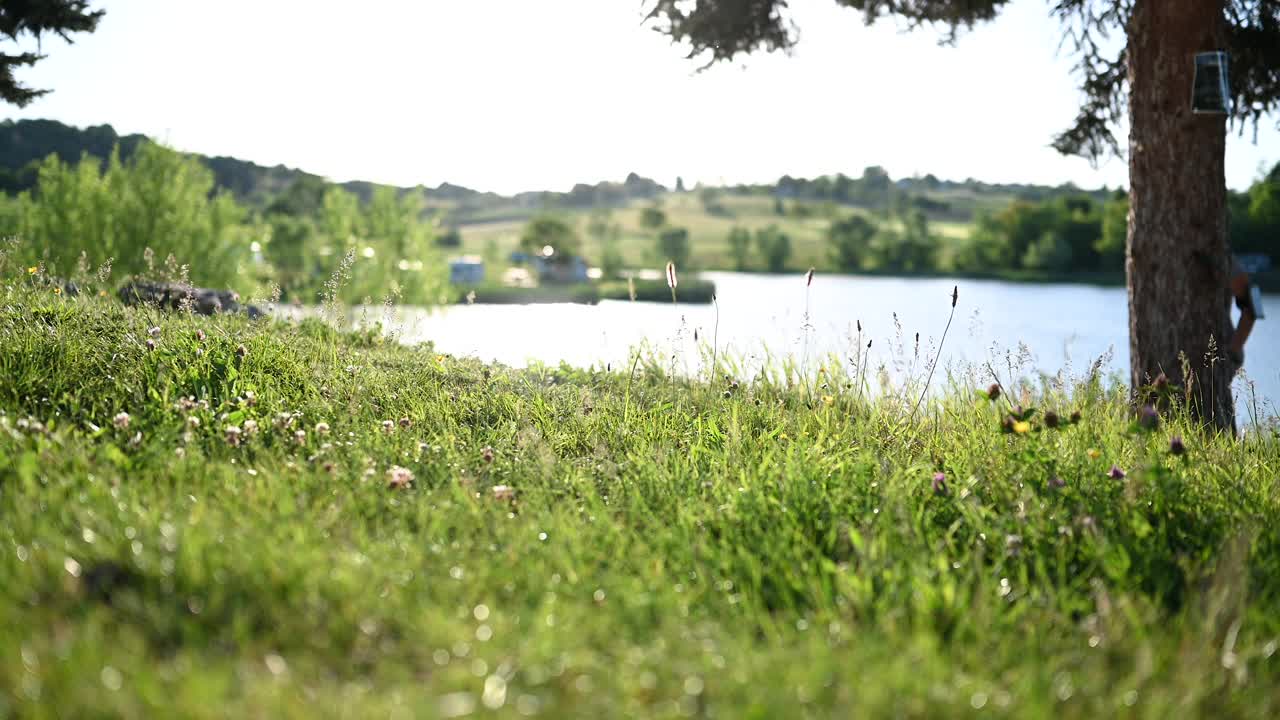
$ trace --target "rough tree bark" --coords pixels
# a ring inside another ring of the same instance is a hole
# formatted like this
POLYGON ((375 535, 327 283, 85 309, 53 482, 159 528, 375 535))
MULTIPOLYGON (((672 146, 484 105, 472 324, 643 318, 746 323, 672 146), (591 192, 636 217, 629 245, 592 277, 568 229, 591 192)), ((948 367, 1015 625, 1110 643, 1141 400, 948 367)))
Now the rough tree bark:
POLYGON ((1126 259, 1130 322, 1131 384, 1136 389, 1149 384, 1160 372, 1185 389, 1194 417, 1213 428, 1234 431, 1234 407, 1229 385, 1236 369, 1224 355, 1231 332, 1228 281, 1229 268, 1225 172, 1225 117, 1218 115, 1196 115, 1191 107, 1195 52, 1222 49, 1224 0, 1136 0, 1128 33, 1128 78, 1130 85, 1130 209, 1126 259))

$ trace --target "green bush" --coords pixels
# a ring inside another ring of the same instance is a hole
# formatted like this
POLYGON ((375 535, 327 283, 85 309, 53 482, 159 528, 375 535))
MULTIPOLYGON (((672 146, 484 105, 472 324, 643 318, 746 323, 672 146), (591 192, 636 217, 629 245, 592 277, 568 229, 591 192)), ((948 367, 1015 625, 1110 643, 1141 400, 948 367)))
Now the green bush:
POLYGON ((16 200, 15 230, 23 237, 31 264, 43 263, 49 273, 70 277, 80 264, 98 266, 111 262, 117 275, 143 275, 155 273, 156 259, 174 258, 169 266, 188 264, 187 274, 193 283, 246 291, 255 284, 244 268, 250 257, 250 230, 244 223, 245 211, 228 195, 214 192, 213 174, 198 162, 164 146, 147 143, 124 163, 115 152, 105 165, 87 156, 74 167, 51 155, 40 165, 36 191, 21 193, 16 200))

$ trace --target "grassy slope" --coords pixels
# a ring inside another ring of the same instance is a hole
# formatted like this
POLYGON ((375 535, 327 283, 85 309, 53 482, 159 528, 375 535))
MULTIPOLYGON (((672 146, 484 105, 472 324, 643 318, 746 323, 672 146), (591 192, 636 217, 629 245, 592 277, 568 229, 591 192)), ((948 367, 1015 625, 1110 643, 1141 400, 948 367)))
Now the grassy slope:
POLYGON ((0 297, 0 699, 0 716, 444 717, 493 707, 506 716, 950 717, 974 714, 1029 717, 1275 717, 1280 710, 1280 507, 1277 441, 1205 439, 1180 427, 1130 435, 1119 395, 1088 386, 1048 404, 1084 413, 1079 426, 1009 436, 997 432, 998 409, 957 388, 909 422, 900 402, 869 403, 839 382, 810 392, 771 385, 674 384, 642 365, 635 376, 548 369, 513 371, 305 325, 170 316, 10 291, 0 297), (262 429, 237 448, 224 441, 225 427, 253 419, 262 429), (411 490, 386 487, 392 464, 414 472, 411 490), (1165 451, 1173 429, 1187 435, 1185 462, 1165 451), (184 412, 174 405, 187 394, 209 405, 184 412), (937 469, 947 472, 947 495, 930 489, 937 469), (514 488, 514 502, 494 497, 494 485, 514 488), (1112 462, 1130 472, 1124 481, 1106 477, 1112 462), (111 425, 122 410, 131 416, 127 430, 111 425), (19 428, 29 416, 47 429, 19 428), (157 349, 143 346, 154 325, 157 349))
MULTIPOLYGON (((829 253, 825 234, 831 219, 815 215, 808 218, 775 215, 772 199, 767 197, 725 195, 721 201, 730 214, 722 216, 707 213, 696 193, 669 193, 661 197, 661 205, 671 226, 689 229, 693 263, 697 268, 727 270, 734 269, 726 236, 735 225, 754 230, 776 224, 792 238, 793 252, 789 267, 800 271, 812 266, 829 269, 829 253)), ((633 202, 630 206, 612 211, 612 221, 623 229, 619 247, 627 264, 634 267, 656 267, 663 264, 651 257, 656 245, 654 232, 643 229, 640 223, 640 212, 649 202, 633 202)), ((504 256, 517 247, 524 219, 506 219, 501 221, 467 225, 460 228, 463 240, 462 252, 483 254, 491 240, 504 256)), ((583 243, 584 255, 597 261, 602 256, 598 244, 587 234, 588 212, 578 211, 569 214, 576 224, 583 243)), ((951 221, 933 221, 931 231, 945 238, 964 238, 970 232, 968 223, 951 221)), ((858 212, 850 208, 839 208, 841 213, 858 212)))

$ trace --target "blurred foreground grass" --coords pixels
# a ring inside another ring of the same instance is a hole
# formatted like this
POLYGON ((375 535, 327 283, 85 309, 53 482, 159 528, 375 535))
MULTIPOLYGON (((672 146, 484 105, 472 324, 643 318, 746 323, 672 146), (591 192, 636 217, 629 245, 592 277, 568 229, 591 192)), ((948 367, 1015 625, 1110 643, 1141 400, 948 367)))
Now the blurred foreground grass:
POLYGON ((1274 436, 1208 437, 1168 416, 1154 430, 1134 431, 1121 390, 1091 382, 1017 398, 1040 408, 1018 432, 1000 431, 1009 406, 954 386, 911 418, 912 396, 867 399, 837 366, 812 388, 761 379, 672 380, 647 361, 633 373, 542 368, 511 370, 384 342, 378 334, 338 334, 314 319, 299 325, 168 315, 8 288, 0 313, 0 717, 458 717, 470 715, 576 717, 1275 717, 1280 710, 1280 445, 1274 436), (1046 410, 1082 419, 1047 427, 1046 410), (1183 436, 1185 455, 1170 453, 1172 436, 1183 436))

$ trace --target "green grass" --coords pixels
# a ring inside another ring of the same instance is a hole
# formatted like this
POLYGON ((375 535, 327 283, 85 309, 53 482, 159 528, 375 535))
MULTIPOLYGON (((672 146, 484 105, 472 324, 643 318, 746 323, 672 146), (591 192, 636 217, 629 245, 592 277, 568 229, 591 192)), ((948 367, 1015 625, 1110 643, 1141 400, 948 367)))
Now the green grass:
MULTIPOLYGON (((724 195, 720 201, 727 211, 724 215, 709 214, 696 193, 667 193, 659 199, 670 226, 686 228, 690 233, 691 259, 694 268, 708 270, 733 270, 734 266, 727 239, 731 228, 738 226, 754 231, 775 225, 791 237, 793 252, 787 267, 800 271, 813 267, 833 271, 826 234, 831 219, 816 212, 820 206, 812 204, 816 214, 803 218, 775 213, 772 197, 724 195)), ((656 232, 642 228, 640 210, 649 205, 648 201, 635 201, 626 207, 613 210, 611 220, 622 230, 618 248, 628 267, 662 268, 666 261, 656 257, 656 232)), ((460 253, 485 254, 491 244, 504 257, 517 248, 525 219, 512 219, 508 214, 496 214, 501 220, 469 223, 460 227, 463 244, 460 253)), ((603 249, 588 233, 589 212, 583 210, 564 213, 574 223, 583 244, 582 250, 585 256, 598 263, 603 249)), ((945 239, 962 239, 968 236, 971 224, 961 221, 936 220, 930 223, 931 232, 945 239)), ((847 207, 839 207, 838 213, 865 212, 847 207)), ((530 217, 533 210, 524 209, 530 217)))
POLYGON ((828 366, 813 388, 778 379, 683 381, 663 376, 661 358, 611 373, 563 368, 505 369, 384 342, 378 334, 338 334, 314 319, 298 325, 166 315, 9 288, 0 299, 0 717, 586 717, 1275 717, 1280 710, 1280 442, 1268 432, 1237 439, 1202 436, 1176 415, 1148 433, 1132 431, 1122 388, 1004 385, 1022 404, 1042 407, 1025 435, 999 432, 1007 404, 979 399, 967 383, 953 381, 911 419, 917 386, 867 398, 858 368, 828 366), (1083 413, 1079 424, 1047 428, 1042 409, 1083 413), (393 465, 413 472, 411 488, 387 487, 393 465), (1186 437, 1185 456, 1167 451, 1173 433, 1186 437), (225 440, 232 424, 242 430, 237 447, 225 440), (945 472, 946 493, 932 489, 938 471, 945 472))

